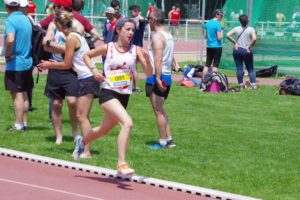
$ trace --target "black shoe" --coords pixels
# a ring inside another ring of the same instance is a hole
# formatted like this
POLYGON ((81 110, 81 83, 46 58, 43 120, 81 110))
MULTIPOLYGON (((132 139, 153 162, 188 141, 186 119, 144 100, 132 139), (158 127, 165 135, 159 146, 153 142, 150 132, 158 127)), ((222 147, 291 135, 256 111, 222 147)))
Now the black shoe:
POLYGON ((26 130, 27 126, 25 129, 25 127, 24 125, 21 129, 17 129, 14 124, 12 127, 7 130, 10 132, 21 132, 26 130))
POLYGON ((167 141, 167 145, 165 145, 169 148, 177 147, 176 146, 176 145, 173 140, 174 139, 167 141))
POLYGON ((143 91, 140 89, 133 89, 132 92, 137 93, 141 93, 143 91))

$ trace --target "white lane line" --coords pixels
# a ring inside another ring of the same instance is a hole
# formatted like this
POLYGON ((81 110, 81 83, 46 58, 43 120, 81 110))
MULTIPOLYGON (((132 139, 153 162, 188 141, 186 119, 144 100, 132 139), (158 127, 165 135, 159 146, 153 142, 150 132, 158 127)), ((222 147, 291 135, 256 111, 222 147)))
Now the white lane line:
POLYGON ((16 184, 27 186, 34 188, 35 188, 51 191, 65 194, 81 197, 94 200, 105 200, 97 197, 88 196, 75 193, 65 191, 61 190, 59 190, 51 188, 39 186, 31 184, 15 181, 7 179, 1 179, 0 177, 0 181, 7 182, 11 183, 16 184))

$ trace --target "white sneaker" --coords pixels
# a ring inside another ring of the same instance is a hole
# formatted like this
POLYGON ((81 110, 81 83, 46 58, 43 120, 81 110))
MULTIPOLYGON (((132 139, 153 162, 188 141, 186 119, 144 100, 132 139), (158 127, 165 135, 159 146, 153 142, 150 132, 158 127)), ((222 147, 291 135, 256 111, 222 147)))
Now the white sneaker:
POLYGON ((72 155, 73 155, 73 159, 77 161, 80 159, 80 155, 84 152, 84 146, 82 144, 82 138, 81 136, 77 136, 76 139, 75 144, 76 142, 76 145, 72 155))
POLYGON ((134 169, 130 168, 129 168, 128 164, 124 162, 125 163, 118 164, 117 167, 117 174, 126 176, 130 176, 131 175, 135 172, 134 169))

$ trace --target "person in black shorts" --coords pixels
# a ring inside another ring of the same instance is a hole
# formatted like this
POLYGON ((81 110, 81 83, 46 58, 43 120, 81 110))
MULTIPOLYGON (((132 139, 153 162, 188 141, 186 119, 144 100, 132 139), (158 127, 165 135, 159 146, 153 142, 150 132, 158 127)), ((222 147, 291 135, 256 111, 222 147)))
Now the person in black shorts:
MULTIPOLYGON (((88 69, 83 60, 83 55, 90 50, 88 44, 83 36, 78 33, 73 31, 72 24, 73 16, 70 12, 60 11, 56 13, 55 19, 58 30, 64 33, 66 37, 66 48, 64 60, 63 62, 58 62, 54 63, 50 61, 42 61, 38 66, 39 68, 44 69, 51 69, 64 70, 68 69, 73 68, 77 75, 79 82, 79 87, 77 103, 76 111, 78 119, 80 123, 81 131, 83 135, 87 135, 91 128, 91 125, 89 119, 89 115, 92 105, 94 97, 98 97, 100 90, 100 83, 94 79, 92 72, 88 69)), ((81 156, 81 158, 91 158, 91 155, 89 145, 85 145, 85 150, 81 156)))
POLYGON ((52 122, 56 137, 56 144, 62 144, 62 112, 63 100, 66 98, 69 110, 69 115, 71 122, 72 128, 72 132, 75 139, 78 133, 78 121, 76 115, 76 104, 78 93, 79 88, 79 84, 76 73, 72 69, 66 70, 51 69, 48 71, 47 84, 46 82, 45 95, 52 99, 52 122))
POLYGON ((166 29, 164 25, 165 18, 163 10, 156 9, 149 15, 148 20, 150 27, 153 32, 150 44, 148 48, 151 61, 154 65, 154 73, 151 77, 147 77, 146 84, 146 94, 149 98, 156 118, 157 126, 159 134, 159 138, 157 142, 149 147, 149 149, 158 149, 176 147, 175 143, 172 137, 170 125, 167 113, 164 107, 165 102, 168 96, 172 82, 172 78, 171 74, 172 70, 172 63, 174 63, 174 40, 172 35, 166 29))
POLYGON ((222 53, 222 48, 223 28, 221 22, 223 18, 224 14, 221 9, 216 9, 213 14, 214 18, 210 20, 205 24, 204 31, 204 37, 206 38, 207 42, 207 49, 206 47, 207 52, 207 56, 206 65, 204 68, 203 73, 203 78, 208 71, 210 69, 213 71, 218 71, 218 69, 222 53))
POLYGON ((136 66, 138 60, 144 70, 146 75, 149 76, 152 74, 152 69, 148 54, 139 47, 130 43, 135 30, 135 24, 133 20, 128 18, 122 18, 118 20, 115 29, 115 35, 117 39, 113 42, 100 46, 86 53, 83 58, 86 64, 92 72, 95 79, 102 83, 102 88, 100 93, 99 102, 105 114, 101 123, 101 125, 90 130, 89 134, 82 138, 78 137, 76 141, 76 147, 74 151, 74 159, 77 160, 83 151, 85 145, 90 142, 106 135, 113 128, 118 125, 120 125, 120 131, 117 139, 118 147, 118 154, 117 173, 124 175, 130 175, 134 173, 133 169, 129 167, 125 160, 131 130, 133 123, 131 118, 126 110, 130 94, 131 94, 133 85, 132 81, 133 77, 132 74, 136 66), (106 55, 104 70, 105 77, 95 67, 91 60, 92 58, 101 55, 106 55))
POLYGON ((27 92, 32 86, 33 81, 32 78, 32 65, 31 46, 32 28, 31 24, 29 20, 19 9, 20 4, 19 1, 5 1, 5 6, 8 16, 5 22, 5 47, 4 52, 6 64, 5 75, 5 89, 10 92, 13 100, 14 111, 15 115, 15 121, 13 127, 9 130, 14 131, 22 131, 26 130, 27 126, 27 115, 29 104, 28 99, 27 92))
MULTIPOLYGON (((55 144, 61 144, 63 139, 62 134, 62 111, 63 101, 66 97, 67 104, 69 109, 69 114, 72 130, 72 134, 75 139, 78 134, 78 120, 76 114, 76 109, 77 99, 79 87, 79 82, 77 76, 73 69, 67 69, 63 70, 59 69, 49 69, 48 74, 47 82, 45 90, 45 95, 52 99, 52 124, 55 132, 56 138, 55 144)), ((51 22, 48 27, 46 35, 44 39, 45 43, 44 47, 47 51, 52 52, 52 59, 55 62, 64 62, 65 47, 66 38, 64 34, 58 30, 55 23, 51 22)), ((60 9, 56 9, 56 13, 64 10, 67 12, 62 6, 60 9)), ((75 28, 83 26, 79 23, 76 23, 75 28)))

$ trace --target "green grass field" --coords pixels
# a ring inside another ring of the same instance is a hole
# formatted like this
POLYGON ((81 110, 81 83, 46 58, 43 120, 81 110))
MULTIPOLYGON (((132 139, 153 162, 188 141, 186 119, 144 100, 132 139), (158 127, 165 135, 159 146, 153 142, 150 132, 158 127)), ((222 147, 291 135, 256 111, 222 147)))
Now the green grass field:
MULTIPOLYGON (((134 125, 128 152, 127 161, 135 169, 137 174, 204 187, 270 200, 279 199, 285 200, 300 199, 300 150, 299 146, 300 138, 300 112, 299 97, 293 96, 280 96, 275 94, 277 87, 263 86, 257 91, 242 91, 241 93, 219 94, 198 93, 197 88, 188 88, 178 87, 174 85, 165 106, 168 113, 173 134, 177 147, 172 149, 156 150, 150 150, 146 147, 154 142, 158 137, 155 120, 149 101, 144 94, 133 94, 130 99, 128 110, 133 119, 134 125)), ((69 123, 66 106, 64 106, 64 121, 63 125, 64 141, 60 146, 54 144, 54 132, 49 125, 48 114, 48 100, 43 94, 46 76, 41 75, 39 84, 35 86, 33 103, 36 110, 29 113, 29 124, 30 130, 24 133, 10 132, 5 131, 13 124, 14 115, 11 98, 8 92, 4 91, 3 84, 4 73, 0 73, 0 89, 2 94, 0 100, 2 116, 0 118, 0 146, 3 147, 66 160, 72 160, 71 156, 74 146, 69 123)), ((115 168, 117 159, 116 140, 119 128, 115 128, 108 136, 96 141, 92 145, 93 160, 81 160, 80 162, 108 168, 115 168)), ((94 127, 101 122, 103 114, 96 99, 91 114, 91 122, 94 127)), ((144 82, 140 81, 141 89, 144 82)))

